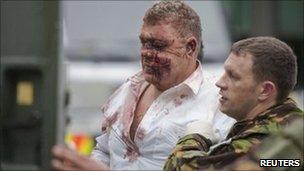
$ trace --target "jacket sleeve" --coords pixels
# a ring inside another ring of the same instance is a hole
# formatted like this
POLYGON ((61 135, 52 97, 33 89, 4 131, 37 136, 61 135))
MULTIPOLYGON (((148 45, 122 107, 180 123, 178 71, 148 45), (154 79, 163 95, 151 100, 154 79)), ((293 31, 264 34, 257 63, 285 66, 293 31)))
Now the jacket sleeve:
POLYGON ((212 145, 211 141, 203 136, 199 134, 189 134, 179 140, 173 151, 166 161, 164 168, 164 170, 171 170, 169 171, 176 170, 192 170, 197 168, 197 164, 195 158, 199 156, 206 156, 210 146, 212 145))

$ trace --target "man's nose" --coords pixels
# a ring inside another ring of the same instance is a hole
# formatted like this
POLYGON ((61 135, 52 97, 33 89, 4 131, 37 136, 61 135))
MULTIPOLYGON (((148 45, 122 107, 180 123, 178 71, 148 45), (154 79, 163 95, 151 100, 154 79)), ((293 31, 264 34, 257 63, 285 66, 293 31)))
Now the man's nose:
POLYGON ((143 54, 145 54, 149 51, 145 48, 141 47, 140 51, 142 55, 143 54))
POLYGON ((225 80, 225 74, 223 74, 220 78, 215 84, 215 85, 221 89, 225 89, 227 87, 224 80, 225 80))
POLYGON ((157 62, 155 63, 159 62, 160 59, 159 59, 157 51, 151 50, 142 50, 141 53, 142 58, 147 61, 152 62, 157 62))
POLYGON ((143 48, 141 48, 141 54, 144 56, 150 56, 154 55, 155 52, 149 49, 143 48))

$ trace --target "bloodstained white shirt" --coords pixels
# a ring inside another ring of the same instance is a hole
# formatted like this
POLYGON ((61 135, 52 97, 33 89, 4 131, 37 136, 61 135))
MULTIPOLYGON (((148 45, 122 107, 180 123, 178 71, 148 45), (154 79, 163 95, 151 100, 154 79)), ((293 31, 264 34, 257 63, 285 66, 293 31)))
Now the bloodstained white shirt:
POLYGON ((138 127, 134 137, 134 143, 130 138, 130 127, 132 123, 135 109, 138 101, 141 94, 149 84, 144 78, 142 71, 127 80, 109 99, 102 107, 102 112, 104 116, 102 127, 101 135, 96 138, 97 144, 91 155, 95 160, 101 161, 108 165, 111 169, 118 170, 162 170, 164 164, 167 158, 173 149, 179 138, 184 136, 188 124, 194 121, 201 120, 212 123, 216 130, 217 138, 224 139, 235 120, 221 113, 218 109, 218 90, 215 85, 216 78, 202 71, 202 67, 200 63, 196 70, 182 83, 163 92, 151 105, 148 109, 138 127))

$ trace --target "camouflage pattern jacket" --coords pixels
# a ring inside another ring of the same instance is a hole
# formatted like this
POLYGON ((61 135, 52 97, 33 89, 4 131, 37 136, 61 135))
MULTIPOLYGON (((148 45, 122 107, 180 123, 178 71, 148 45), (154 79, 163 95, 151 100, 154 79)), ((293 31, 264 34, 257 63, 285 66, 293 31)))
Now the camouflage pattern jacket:
POLYGON ((288 125, 289 123, 297 118, 303 118, 303 112, 298 108, 293 100, 287 99, 283 104, 274 106, 263 112, 253 119, 240 121, 234 124, 229 133, 226 140, 212 146, 211 141, 207 139, 203 136, 198 134, 190 134, 180 139, 177 144, 172 153, 167 160, 163 170, 187 170, 214 169, 218 169, 230 164, 237 159, 247 153, 252 146, 260 143, 263 139, 271 134, 278 132, 282 126, 288 125))
POLYGON ((278 171, 282 171, 286 170, 291 171, 298 171, 303 170, 303 166, 304 138, 304 116, 303 118, 294 120, 291 124, 280 130, 276 133, 266 138, 261 144, 255 145, 250 149, 248 154, 227 166, 225 166, 225 170, 245 170, 278 171), (273 166, 261 167, 260 164, 260 159, 293 159, 286 165, 288 166, 283 166, 278 163, 274 162, 273 166), (295 163, 294 159, 299 160, 299 164, 295 163))

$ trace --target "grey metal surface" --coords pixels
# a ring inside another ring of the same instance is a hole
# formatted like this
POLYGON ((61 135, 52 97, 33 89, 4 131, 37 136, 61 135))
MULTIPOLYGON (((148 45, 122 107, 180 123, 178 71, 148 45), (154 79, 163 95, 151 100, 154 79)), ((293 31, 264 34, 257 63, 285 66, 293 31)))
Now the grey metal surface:
POLYGON ((50 162, 51 160, 51 147, 57 142, 63 142, 64 128, 63 101, 64 97, 64 69, 62 61, 61 48, 61 26, 60 3, 57 1, 1 1, 1 106, 1 136, 0 140, 1 152, 1 170, 51 170, 50 162), (31 94, 22 98, 33 98, 27 104, 18 102, 19 91, 18 86, 25 82, 28 83, 29 90, 24 94, 31 94))

